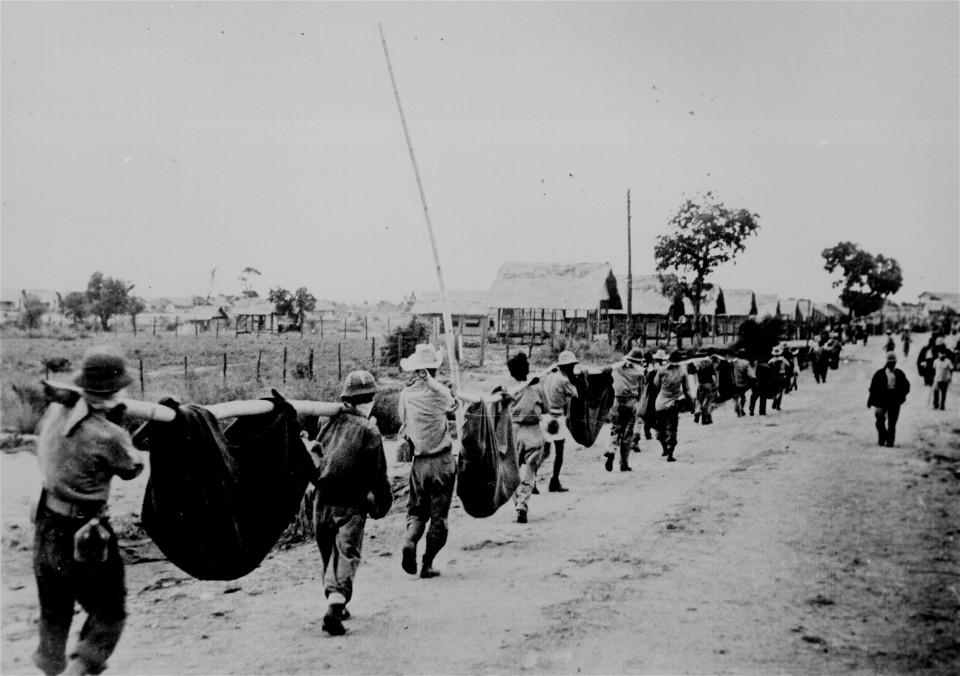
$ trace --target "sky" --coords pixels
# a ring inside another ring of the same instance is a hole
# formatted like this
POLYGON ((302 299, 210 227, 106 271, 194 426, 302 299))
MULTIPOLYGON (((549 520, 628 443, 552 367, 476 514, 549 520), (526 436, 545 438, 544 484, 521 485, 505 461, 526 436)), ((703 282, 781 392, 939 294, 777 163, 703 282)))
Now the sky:
POLYGON ((4 289, 82 290, 94 270, 129 281, 141 297, 239 293, 243 268, 259 269, 253 289, 306 287, 318 298, 352 302, 398 301, 408 293, 439 288, 426 222, 377 26, 383 28, 448 289, 486 289, 503 261, 610 263, 617 275, 627 272, 627 192, 630 196, 633 274, 654 273, 653 245, 685 199, 711 190, 728 206, 757 212, 761 228, 737 260, 718 269, 711 280, 722 286, 824 301, 837 298, 819 252, 844 240, 899 260, 905 280, 897 299, 911 301, 923 290, 960 290, 960 119, 960 4, 953 2, 290 2, 5 2, 0 3, 0 283, 4 289))

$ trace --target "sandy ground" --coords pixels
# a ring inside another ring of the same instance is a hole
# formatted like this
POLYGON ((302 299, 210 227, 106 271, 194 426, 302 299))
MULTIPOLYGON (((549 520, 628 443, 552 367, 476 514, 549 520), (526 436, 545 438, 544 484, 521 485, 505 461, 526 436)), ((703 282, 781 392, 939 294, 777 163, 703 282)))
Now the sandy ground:
MULTIPOLYGON (((713 426, 694 425, 691 415, 681 417, 677 463, 665 463, 651 440, 633 458, 633 473, 602 470, 603 434, 595 448, 569 450, 563 477, 571 492, 533 496, 529 524, 516 524, 511 505, 487 519, 472 519, 454 502, 449 542, 436 561, 443 575, 426 581, 402 573, 399 560, 404 504, 399 504, 384 520, 369 522, 347 636, 331 638, 320 629, 324 608, 319 555, 311 542, 276 551, 256 571, 233 583, 198 582, 162 560, 127 566, 130 620, 108 673, 152 674, 339 673, 915 673, 960 673, 960 388, 953 384, 949 411, 935 413, 909 359, 904 366, 914 388, 901 415, 897 448, 876 447, 872 416, 865 406, 869 377, 883 360, 879 341, 869 347, 845 347, 846 359, 823 386, 803 371, 799 390, 785 398, 782 412, 737 420, 729 403, 717 411, 713 426)), ((36 592, 30 568, 29 506, 38 482, 34 455, 3 455, 2 674, 37 673, 29 659, 36 642, 36 592)), ((115 483, 113 512, 119 518, 138 510, 143 482, 115 483)), ((124 543, 133 551, 150 543, 124 543)))

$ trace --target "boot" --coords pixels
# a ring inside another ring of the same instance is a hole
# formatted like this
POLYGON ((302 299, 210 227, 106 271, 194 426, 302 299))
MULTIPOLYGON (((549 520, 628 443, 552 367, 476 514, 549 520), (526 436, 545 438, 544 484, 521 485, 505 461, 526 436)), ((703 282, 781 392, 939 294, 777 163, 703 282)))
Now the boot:
POLYGON ((566 492, 569 490, 561 485, 559 481, 558 477, 552 477, 549 483, 548 488, 549 492, 566 492))
POLYGON ((604 454, 605 460, 604 465, 605 469, 609 472, 613 470, 614 456, 614 452, 609 451, 604 454))
POLYGON ((532 490, 532 494, 534 495, 538 495, 540 492, 537 486, 535 482, 532 490))
POLYGON ((528 523, 527 516, 527 511, 522 509, 517 509, 517 517, 516 519, 517 523, 528 523))
POLYGON ((694 415, 694 423, 698 423, 700 422, 701 414, 700 412, 695 412, 694 415))
POLYGON ((346 631, 342 623, 342 616, 345 606, 341 603, 330 603, 326 612, 323 618, 322 629, 333 636, 338 636, 343 635, 346 631))
POLYGON ((432 560, 425 557, 422 560, 420 572, 420 577, 424 579, 432 578, 440 575, 440 572, 432 567, 432 560))
POLYGON ((623 472, 627 472, 632 471, 632 469, 629 465, 625 463, 621 463, 620 467, 620 471, 623 472))
POLYGON ((416 546, 406 542, 402 550, 402 562, 401 560, 402 569, 407 573, 412 575, 417 573, 416 556, 416 546))
POLYGON ((631 447, 634 452, 641 452, 640 443, 641 436, 638 434, 634 434, 632 440, 631 447))

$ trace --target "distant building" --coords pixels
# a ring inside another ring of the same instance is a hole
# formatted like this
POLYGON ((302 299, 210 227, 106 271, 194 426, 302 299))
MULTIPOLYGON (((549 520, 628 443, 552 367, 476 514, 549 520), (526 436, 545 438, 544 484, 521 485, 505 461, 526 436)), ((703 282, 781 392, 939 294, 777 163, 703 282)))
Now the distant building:
POLYGON ((508 262, 501 265, 489 291, 488 302, 497 312, 496 329, 499 336, 539 336, 559 334, 591 336, 608 330, 608 311, 622 308, 615 275, 609 263, 532 263, 508 262))
MULTIPOLYGON (((496 315, 496 311, 488 304, 488 290, 448 290, 447 294, 454 334, 470 338, 480 338, 485 330, 491 329, 491 324, 490 317, 496 315)), ((439 342, 440 335, 446 333, 443 319, 444 311, 442 299, 439 291, 425 291, 415 294, 415 300, 411 310, 412 314, 426 321, 431 330, 434 342, 439 342)))

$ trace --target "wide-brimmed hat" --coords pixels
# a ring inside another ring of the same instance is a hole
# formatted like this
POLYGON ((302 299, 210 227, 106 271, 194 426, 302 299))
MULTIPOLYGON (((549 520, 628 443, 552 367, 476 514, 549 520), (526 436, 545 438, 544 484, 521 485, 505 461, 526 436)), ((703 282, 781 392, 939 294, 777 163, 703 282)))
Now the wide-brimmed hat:
POLYGON ((349 373, 345 377, 341 393, 341 399, 354 396, 376 393, 377 388, 374 376, 369 371, 363 370, 357 370, 349 373))
POLYGON ((644 351, 638 347, 634 347, 625 357, 626 360, 635 363, 642 363, 644 360, 644 351))
POLYGON ((656 351, 653 355, 653 359, 656 361, 666 361, 668 358, 668 354, 661 348, 656 351))
POLYGON ((775 346, 771 351, 772 356, 781 356, 783 353, 783 348, 780 346, 775 346))
POLYGON ((80 369, 73 375, 73 382, 84 390, 92 393, 103 394, 108 394, 116 392, 128 386, 134 379, 127 373, 123 355, 114 347, 105 345, 90 348, 84 355, 80 369))
POLYGON ((897 359, 896 354, 894 351, 888 351, 886 354, 886 358, 885 358, 887 363, 894 362, 896 362, 897 359))
POLYGON ((443 352, 428 344, 418 344, 415 349, 414 353, 409 357, 405 358, 401 358, 400 363, 401 369, 405 371, 413 371, 423 369, 432 369, 439 368, 443 360, 443 352))
POLYGON ((559 354, 557 364, 558 366, 562 366, 574 364, 580 363, 576 356, 573 352, 568 350, 564 350, 559 354))
POLYGON ((670 353, 669 358, 670 363, 679 363, 683 357, 682 353, 678 350, 675 350, 670 353))

